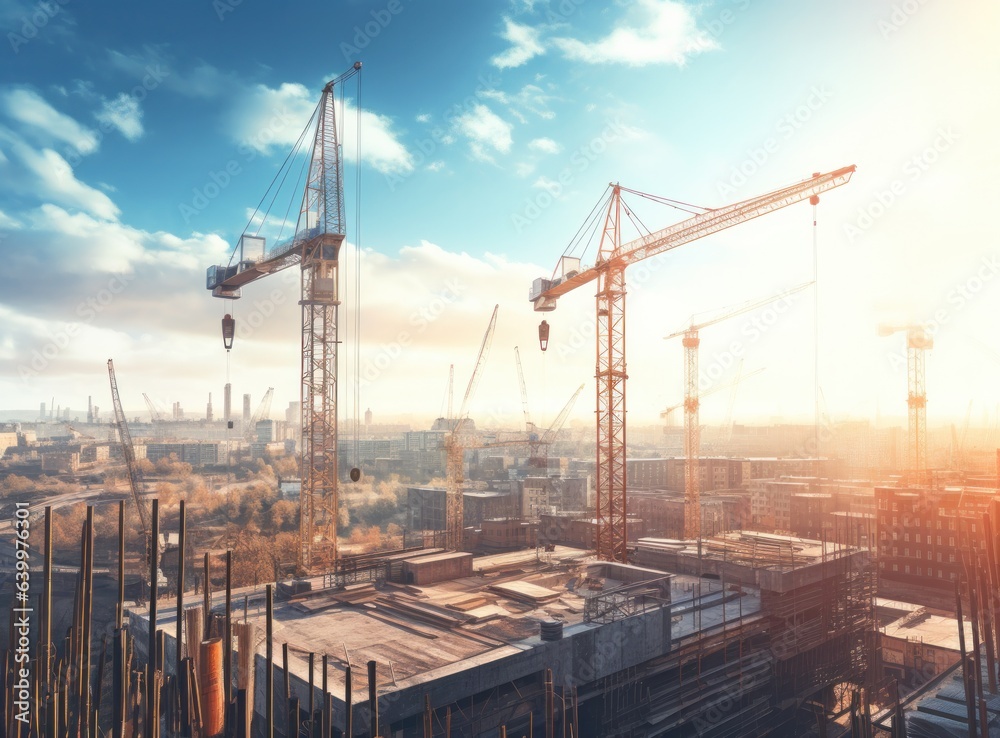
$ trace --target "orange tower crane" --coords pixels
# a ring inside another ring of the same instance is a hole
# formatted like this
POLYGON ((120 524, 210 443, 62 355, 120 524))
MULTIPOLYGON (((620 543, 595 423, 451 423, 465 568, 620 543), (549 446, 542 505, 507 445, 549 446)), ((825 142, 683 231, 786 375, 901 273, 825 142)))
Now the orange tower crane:
POLYGON ((698 362, 701 330, 726 320, 762 307, 782 298, 800 291, 809 286, 810 282, 770 297, 746 302, 734 308, 726 309, 722 313, 696 324, 692 321, 689 327, 666 336, 666 341, 681 335, 684 349, 684 381, 685 385, 684 402, 685 495, 684 534, 686 539, 695 540, 701 538, 700 489, 700 435, 699 412, 700 407, 698 362))
POLYGON ((461 486, 464 475, 464 449, 473 447, 477 440, 469 434, 466 426, 468 407, 482 373, 491 346, 496 324, 498 305, 495 305, 489 324, 481 342, 476 363, 465 392, 458 416, 449 435, 445 438, 446 462, 446 546, 449 550, 461 550, 464 540, 464 501, 461 486))
POLYGON ((923 325, 882 325, 878 327, 878 336, 885 337, 904 330, 906 334, 908 386, 907 404, 908 408, 908 470, 914 481, 921 484, 926 482, 927 468, 926 408, 927 398, 925 380, 925 350, 933 349, 933 339, 923 325))
POLYGON ((581 269, 580 259, 564 256, 560 259, 561 275, 535 279, 528 296, 536 311, 554 311, 559 297, 590 282, 597 281, 596 308, 596 405, 597 442, 596 451, 597 554, 601 559, 622 562, 627 560, 626 499, 626 440, 625 271, 629 265, 747 221, 805 200, 816 202, 820 194, 848 182, 856 169, 853 165, 823 174, 815 174, 812 178, 760 196, 697 214, 683 221, 624 243, 621 238, 622 215, 632 218, 630 210, 622 201, 622 191, 645 197, 650 195, 611 184, 595 266, 581 269))
MULTIPOLYGON (((338 558, 336 533, 338 509, 337 420, 338 325, 340 252, 345 236, 344 184, 341 145, 336 114, 337 96, 345 82, 359 73, 362 63, 356 62, 350 70, 326 84, 309 125, 314 127, 304 189, 293 237, 267 250, 264 237, 243 234, 240 239, 238 261, 208 268, 207 287, 216 298, 237 299, 242 286, 296 265, 301 267, 301 428, 300 565, 306 570, 336 566, 338 558)), ((235 327, 229 314, 222 320, 225 348, 231 347, 235 327)), ((295 148, 307 139, 305 130, 295 148)))

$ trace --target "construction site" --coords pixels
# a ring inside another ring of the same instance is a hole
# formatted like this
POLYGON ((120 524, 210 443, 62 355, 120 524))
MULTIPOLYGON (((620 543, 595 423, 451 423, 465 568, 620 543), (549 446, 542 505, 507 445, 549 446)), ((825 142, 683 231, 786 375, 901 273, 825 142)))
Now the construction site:
MULTIPOLYGON (((158 433, 164 421, 148 397, 152 442, 138 444, 130 431, 112 359, 107 362, 116 437, 110 452, 126 470, 127 498, 118 502, 117 547, 95 530, 93 505, 88 506, 76 564, 62 569, 52 564, 53 509, 17 501, 34 528, 31 554, 3 549, 3 565, 33 577, 11 605, 0 709, 0 738, 336 737, 453 738, 848 736, 1000 736, 1000 576, 997 569, 999 500, 995 482, 948 491, 956 479, 928 462, 924 352, 934 342, 921 325, 882 325, 881 335, 905 334, 908 363, 906 460, 890 473, 847 479, 820 450, 820 412, 801 451, 771 458, 702 453, 699 375, 700 332, 808 289, 813 282, 717 311, 666 337, 683 342, 683 401, 663 412, 683 410, 682 454, 638 459, 627 446, 625 317, 628 267, 718 232, 801 204, 813 207, 851 181, 855 166, 814 173, 786 187, 716 208, 697 208, 679 223, 648 230, 635 215, 632 200, 674 202, 612 183, 577 238, 598 244, 592 266, 564 253, 552 275, 526 285, 533 310, 547 315, 537 327, 538 351, 547 351, 558 299, 583 286, 595 293, 595 420, 586 457, 562 460, 555 450, 573 403, 591 402, 579 387, 546 430, 531 423, 519 352, 515 347, 525 431, 476 428, 470 407, 490 352, 499 306, 492 308, 458 411, 450 406, 434 428, 358 458, 357 416, 345 432, 343 356, 341 251, 346 234, 340 95, 360 78, 360 61, 327 85, 287 163, 305 160, 303 183, 292 192, 295 229, 272 243, 247 227, 226 264, 209 266, 205 287, 225 305, 223 347, 231 350, 238 330, 230 307, 247 285, 297 267, 300 277, 301 389, 295 444, 300 469, 289 493, 298 510, 295 550, 275 559, 270 581, 233 585, 234 551, 216 546, 192 555, 185 499, 179 500, 178 529, 166 530, 158 496, 144 481, 140 460, 173 454, 158 433), (407 490, 407 527, 381 550, 358 552, 338 529, 350 487, 380 468, 399 470, 406 462, 444 483, 414 482, 407 490), (880 577, 901 587, 933 577, 944 605, 931 612, 880 601, 880 577), (929 644, 932 627, 962 638, 956 653, 947 634, 934 636, 947 656, 912 659, 904 645, 925 642, 909 629, 923 622, 929 644), (126 508, 133 506, 145 551, 127 554, 126 508), (65 633, 52 607, 60 592, 73 598, 65 633), (927 663, 936 671, 918 686, 907 676, 927 663), (100 536, 114 554, 94 561, 100 536), (39 627, 19 631, 26 608, 39 627)), ((254 414, 246 395, 242 439, 247 448, 286 443, 254 433, 270 417, 270 389, 254 414)), ((288 171, 280 170, 262 199, 262 220, 286 207, 278 195, 288 171)), ((219 442, 207 464, 229 464, 234 451, 219 442)), ((232 429, 228 380, 224 421, 232 429)))

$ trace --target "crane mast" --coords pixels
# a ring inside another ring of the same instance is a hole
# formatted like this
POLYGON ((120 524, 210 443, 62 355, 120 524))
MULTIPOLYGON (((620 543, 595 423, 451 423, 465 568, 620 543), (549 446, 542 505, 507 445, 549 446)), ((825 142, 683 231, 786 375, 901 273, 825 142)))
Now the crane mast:
POLYGON ((514 346, 516 365, 525 424, 525 431, 530 434, 534 432, 534 425, 531 421, 525 381, 518 347, 514 346))
POLYGON ((680 222, 625 243, 621 241, 622 186, 612 184, 595 266, 580 270, 579 259, 561 258, 562 275, 534 280, 528 296, 536 311, 546 312, 554 310, 559 297, 585 284, 596 281, 596 420, 597 424, 596 465, 596 547, 598 556, 606 561, 627 562, 626 423, 625 270, 630 265, 693 241, 807 199, 818 199, 818 195, 848 182, 857 167, 853 165, 823 174, 815 174, 812 178, 763 195, 699 214, 680 222))
POLYGON ((700 331, 723 321, 751 311, 779 299, 803 290, 813 283, 806 283, 774 296, 745 303, 697 324, 692 321, 688 328, 670 335, 667 339, 681 336, 684 349, 684 410, 685 492, 684 534, 687 539, 696 540, 701 537, 700 472, 700 445, 701 441, 699 412, 700 408, 699 385, 699 361, 700 331))
POLYGON ((925 351, 933 348, 933 338, 922 324, 895 326, 880 325, 878 331, 880 336, 885 337, 897 332, 906 332, 908 391, 907 396, 908 418, 908 471, 912 481, 921 484, 927 483, 927 445, 926 412, 927 396, 925 378, 925 351))

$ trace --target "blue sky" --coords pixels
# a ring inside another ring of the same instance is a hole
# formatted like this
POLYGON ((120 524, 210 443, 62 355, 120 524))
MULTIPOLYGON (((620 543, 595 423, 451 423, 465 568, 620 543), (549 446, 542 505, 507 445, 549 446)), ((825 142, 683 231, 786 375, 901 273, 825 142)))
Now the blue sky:
MULTIPOLYGON (((274 388, 276 410, 298 397, 297 274, 277 275, 249 288, 235 306, 211 298, 203 286, 206 266, 225 259, 329 79, 362 60, 360 115, 354 82, 345 87, 347 141, 360 120, 362 147, 345 146, 349 222, 344 325, 361 305, 359 362, 342 362, 342 406, 352 413, 353 376, 361 376, 361 410, 420 423, 441 413, 450 363, 463 389, 494 302, 502 305, 493 350, 472 410, 477 417, 515 424, 520 410, 512 346, 520 345, 531 403, 540 420, 553 417, 580 382, 593 383, 592 293, 569 295, 552 316, 552 349, 539 353, 527 290, 532 278, 547 274, 609 182, 711 208, 849 164, 860 167, 852 183, 825 196, 818 210, 820 375, 824 406, 833 418, 902 417, 906 408, 901 336, 878 338, 878 322, 932 321, 936 347, 928 356, 929 422, 954 422, 974 401, 976 422, 997 412, 999 242, 991 214, 997 192, 1000 55, 993 41, 1000 14, 994 2, 845 0, 839 3, 642 0, 369 1, 283 4, 228 0, 148 4, 0 1, 0 381, 0 409, 33 408, 48 400, 85 410, 87 396, 109 409, 105 361, 113 356, 127 405, 140 409, 143 391, 165 410, 175 401, 199 416, 211 391, 218 411, 228 370, 236 395, 274 388), (229 365, 219 340, 219 317, 232 309, 241 328, 229 365), (354 220, 360 169, 361 229, 354 220)), ((630 418, 648 423, 681 396, 680 346, 661 340, 695 314, 767 295, 812 278, 812 210, 803 204, 672 252, 629 276, 630 418)), ((764 332, 740 317, 703 334, 705 386, 766 366, 737 392, 736 419, 812 418, 812 292, 805 292, 764 332), (739 357, 726 347, 753 335, 739 357)), ((651 229, 676 221, 684 214, 635 204, 651 229)), ((725 416, 730 392, 705 401, 706 423, 725 416)), ((574 413, 584 423, 593 415, 588 391, 574 413)))

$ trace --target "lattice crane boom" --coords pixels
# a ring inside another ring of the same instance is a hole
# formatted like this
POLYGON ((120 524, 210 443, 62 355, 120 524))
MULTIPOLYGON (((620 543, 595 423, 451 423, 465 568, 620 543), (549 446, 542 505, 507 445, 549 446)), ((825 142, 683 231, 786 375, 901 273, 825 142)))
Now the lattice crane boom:
POLYGON ((519 386, 525 423, 525 431, 530 434, 535 431, 534 425, 531 421, 525 380, 518 347, 515 345, 514 349, 519 386))
POLYGON ((446 544, 450 550, 460 550, 464 542, 464 501, 461 489, 461 485, 464 475, 464 450, 476 442, 464 435, 469 404, 475 392, 492 343, 499 305, 494 307, 488 326, 481 342, 475 366, 464 396, 457 420, 451 432, 445 439, 446 459, 446 544))
POLYGON ((823 174, 817 174, 808 180, 753 198, 695 215, 683 221, 624 243, 621 237, 622 210, 621 185, 612 184, 595 265, 580 271, 578 259, 561 258, 563 273, 557 277, 535 279, 528 294, 535 310, 543 312, 554 310, 559 297, 590 282, 597 281, 596 305, 597 325, 596 335, 597 423, 596 476, 597 524, 596 549, 601 559, 622 562, 627 560, 626 438, 625 270, 630 265, 682 245, 805 200, 817 202, 820 194, 848 182, 857 167, 853 165, 823 174))
POLYGON ((141 471, 138 465, 133 444, 121 402, 112 359, 107 361, 115 419, 129 480, 130 491, 137 510, 141 529, 147 548, 147 554, 152 550, 148 522, 148 514, 143 496, 143 480, 141 471))

